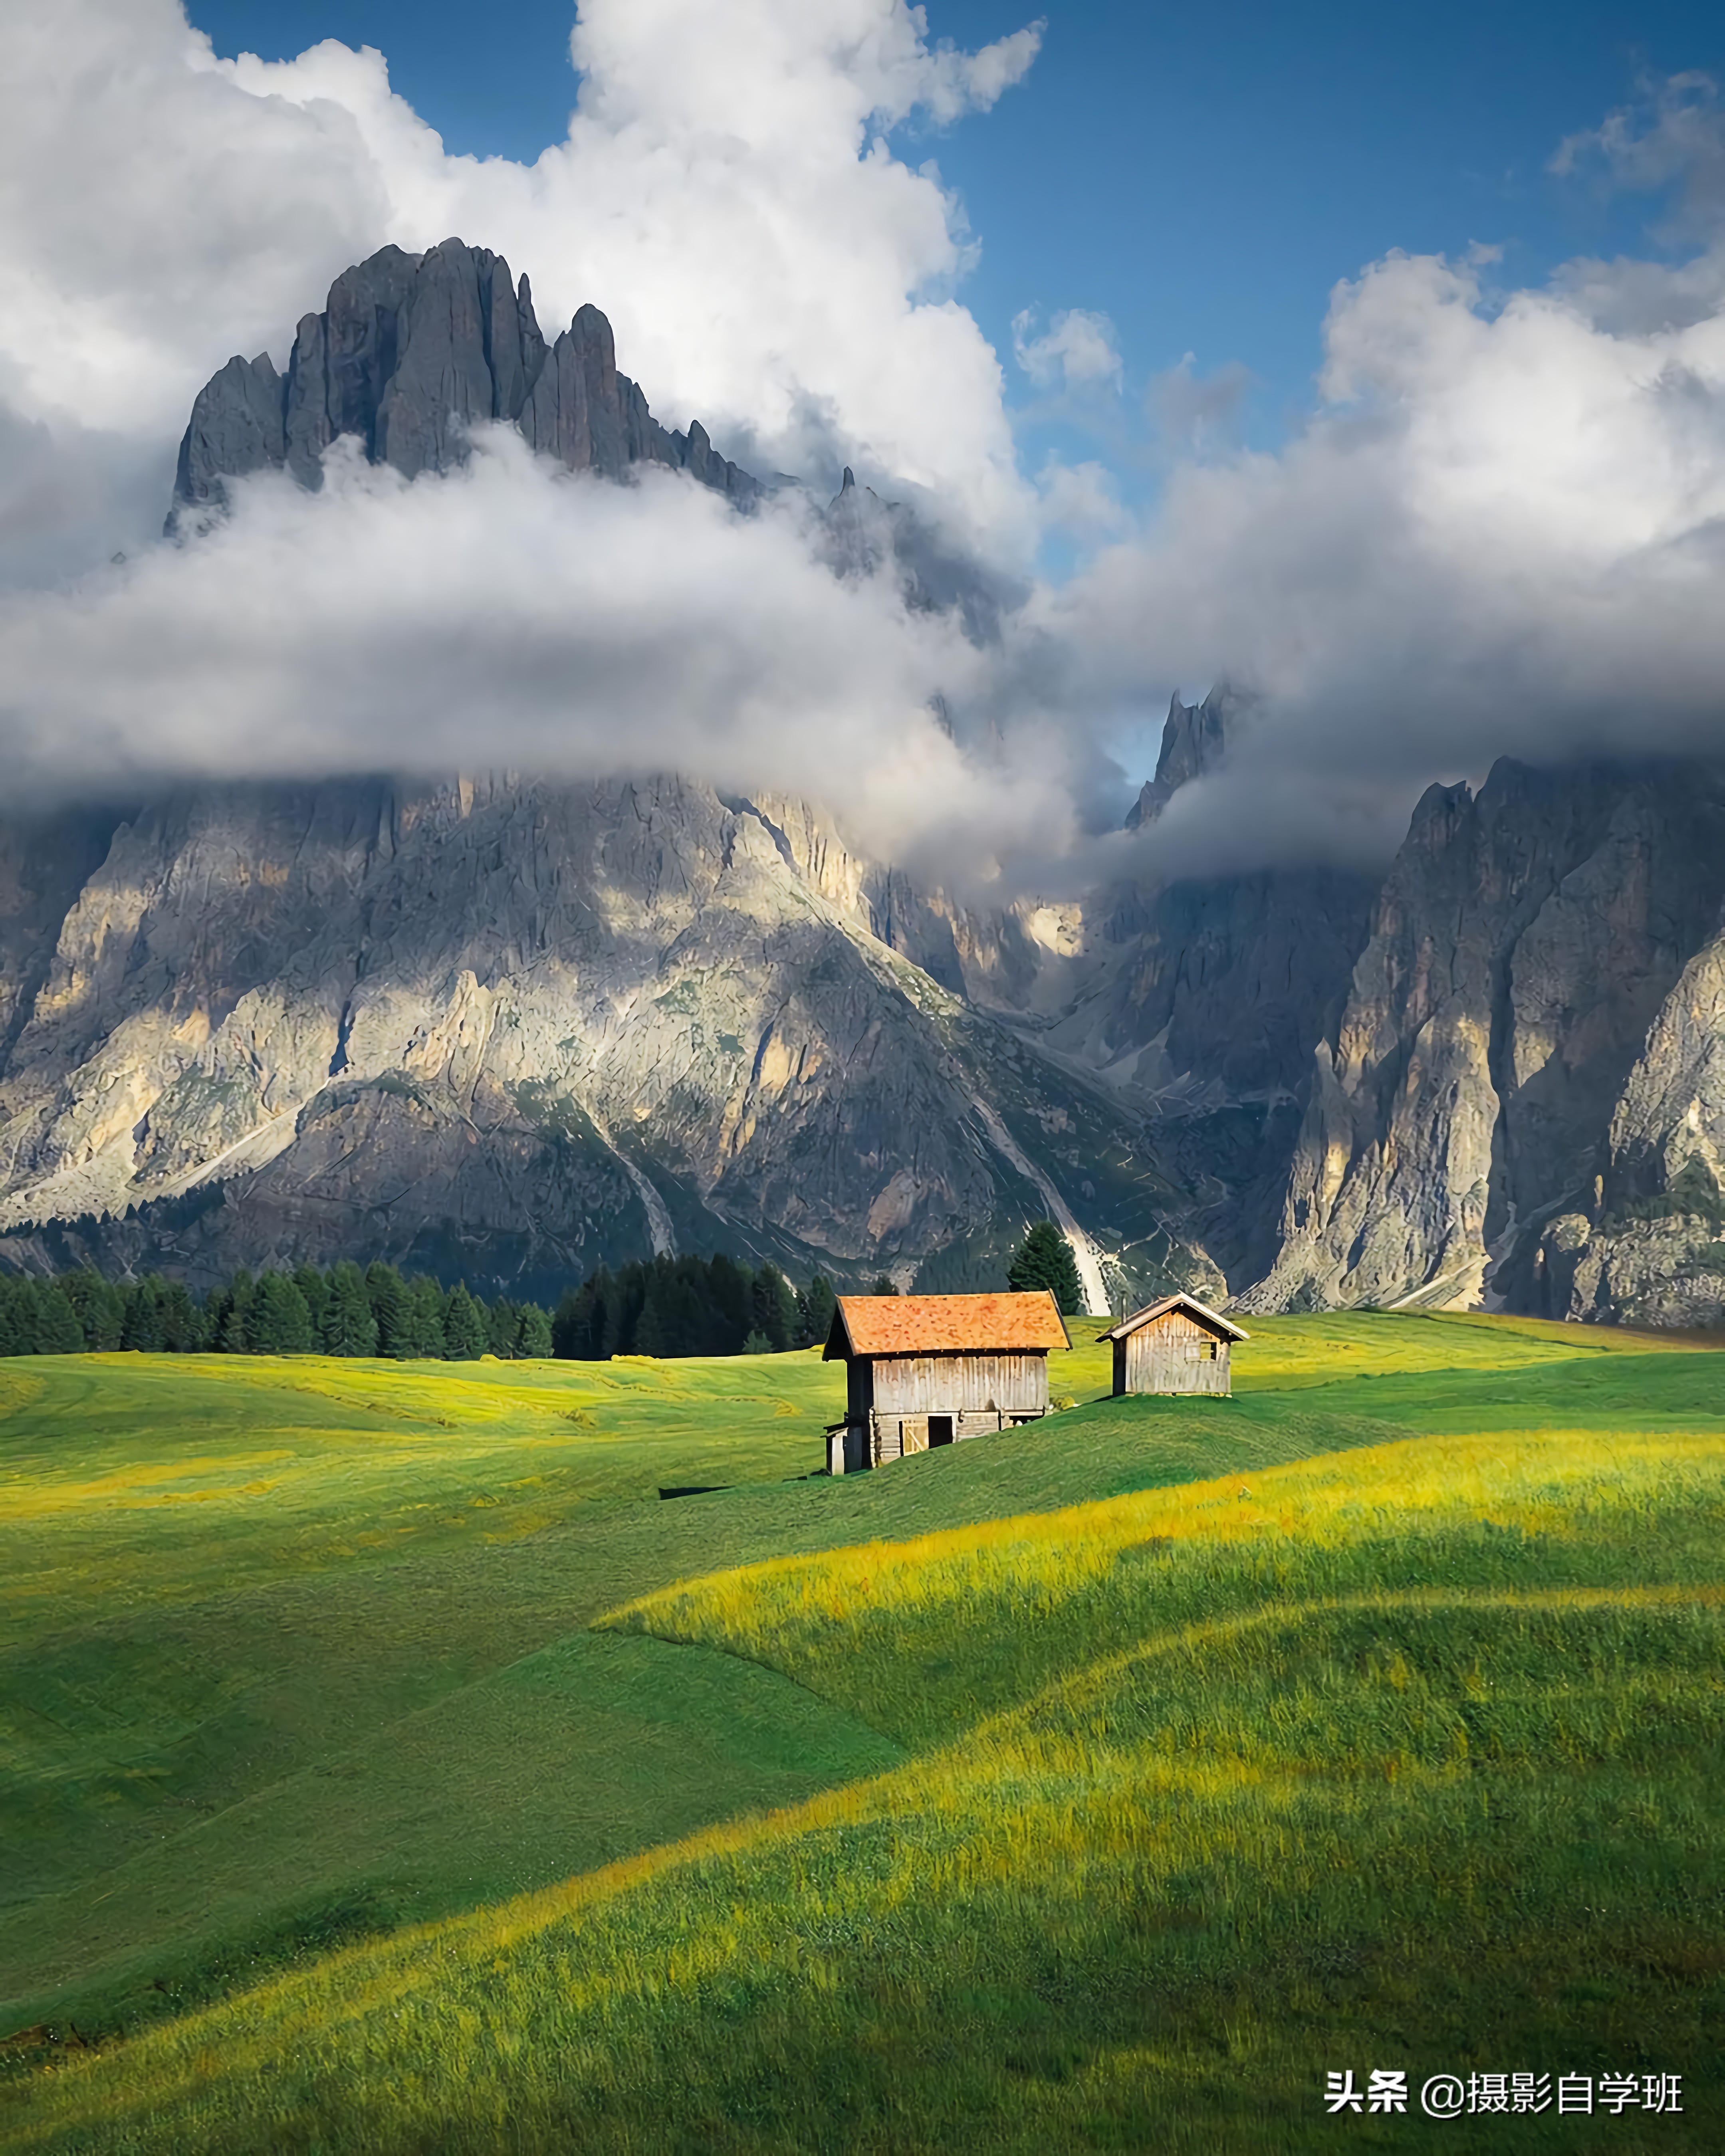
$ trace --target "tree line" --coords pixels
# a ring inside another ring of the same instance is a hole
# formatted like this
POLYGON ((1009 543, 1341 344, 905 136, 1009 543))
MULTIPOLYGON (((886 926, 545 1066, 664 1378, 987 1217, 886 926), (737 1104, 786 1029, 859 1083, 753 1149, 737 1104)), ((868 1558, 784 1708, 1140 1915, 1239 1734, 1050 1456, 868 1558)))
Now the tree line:
POLYGON ((236 1273, 200 1300, 182 1282, 154 1273, 117 1281, 87 1270, 46 1277, 0 1274, 0 1357, 136 1349, 148 1353, 297 1354, 448 1360, 603 1358, 619 1352, 668 1356, 773 1352, 824 1340, 835 1303, 832 1285, 819 1276, 798 1293, 770 1262, 757 1270, 721 1255, 711 1260, 688 1257, 626 1265, 614 1276, 605 1267, 564 1296, 554 1316, 537 1302, 480 1297, 459 1283, 446 1291, 431 1277, 407 1277, 388 1262, 236 1273))
POLYGON ((343 1260, 326 1270, 307 1265, 286 1270, 239 1271, 200 1301, 182 1282, 154 1274, 116 1281, 86 1270, 48 1278, 0 1276, 0 1356, 135 1349, 153 1353, 297 1353, 465 1360, 490 1353, 506 1359, 548 1356, 552 1352, 550 1315, 542 1306, 501 1297, 488 1302, 459 1284, 446 1291, 433 1279, 404 1277, 395 1266, 379 1261, 364 1269, 343 1260))
MULTIPOLYGON (((114 1281, 89 1269, 46 1277, 0 1274, 0 1356, 128 1350, 155 1353, 296 1354, 471 1360, 489 1353, 502 1358, 603 1359, 620 1353, 666 1358, 775 1353, 824 1342, 834 1319, 836 1291, 819 1273, 798 1291, 770 1260, 754 1267, 721 1254, 712 1258, 661 1256, 598 1270, 563 1296, 553 1314, 536 1302, 479 1297, 460 1283, 447 1290, 429 1276, 407 1277, 386 1261, 237 1272, 200 1301, 181 1282, 155 1274, 114 1281)), ((1069 1247, 1051 1223, 1038 1223, 1014 1255, 1009 1279, 1013 1288, 1049 1286, 1065 1313, 1082 1310, 1081 1291, 1069 1247)), ((896 1295, 893 1281, 882 1276, 870 1292, 896 1295)))
POLYGON ((616 1274, 603 1267, 562 1299, 552 1322, 553 1353, 567 1359, 603 1359, 617 1353, 667 1357, 774 1353, 825 1342, 836 1306, 831 1282, 819 1273, 798 1292, 769 1260, 755 1269, 721 1254, 711 1259, 664 1256, 625 1264, 616 1274))

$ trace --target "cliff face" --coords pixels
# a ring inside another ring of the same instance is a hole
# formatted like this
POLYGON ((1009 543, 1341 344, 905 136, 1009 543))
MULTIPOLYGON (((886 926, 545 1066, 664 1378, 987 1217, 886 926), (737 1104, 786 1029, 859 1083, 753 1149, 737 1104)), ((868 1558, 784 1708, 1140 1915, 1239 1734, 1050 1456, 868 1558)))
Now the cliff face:
POLYGON ((850 1277, 933 1266, 957 1281, 1044 1213, 1065 1211, 1099 1289, 1101 1253, 1137 1245, 1183 1277, 1212 1276, 1162 1229, 1178 1194, 1145 1194, 1142 1128, 894 953, 852 906, 823 896, 759 811, 672 780, 559 788, 486 778, 411 793, 376 783, 198 790, 123 822, 57 922, 51 957, 0 1076, 13 1256, 29 1257, 30 1224, 101 1215, 78 1232, 105 1257, 210 1276, 234 1264, 377 1252, 485 1283, 549 1286, 598 1260, 658 1248, 742 1248, 850 1277))
POLYGON ((182 444, 167 531, 187 534, 224 501, 227 480, 266 469, 285 469, 308 488, 321 484, 321 454, 340 435, 357 437, 368 458, 407 475, 445 469, 465 455, 465 429, 476 421, 513 422, 536 450, 568 468, 617 479, 643 462, 680 470, 742 504, 755 497, 757 483, 715 452, 702 426, 670 433, 653 418, 639 387, 618 371, 610 325, 596 308, 586 305, 549 347, 536 320, 527 277, 513 285, 504 259, 453 238, 420 256, 389 246, 336 280, 323 311, 300 321, 286 373, 280 376, 268 355, 230 360, 199 393, 182 444))
MULTIPOLYGON (((1599 1212, 1602 1175, 1631 1141, 1619 1103, 1653 1089, 1630 1080, 1661 1004, 1715 927, 1725 889, 1725 775, 1714 767, 1583 767, 1543 773, 1505 760, 1480 790, 1433 788, 1422 801, 1378 904, 1338 1030, 1317 1050, 1313 1086, 1291 1175, 1276 1265, 1246 1301, 1257 1308, 1365 1301, 1465 1306, 1482 1299, 1537 1309, 1552 1302, 1540 1231, 1556 1219, 1599 1212)), ((1602 1309, 1586 1291, 1564 1310, 1584 1316, 1602 1309)))

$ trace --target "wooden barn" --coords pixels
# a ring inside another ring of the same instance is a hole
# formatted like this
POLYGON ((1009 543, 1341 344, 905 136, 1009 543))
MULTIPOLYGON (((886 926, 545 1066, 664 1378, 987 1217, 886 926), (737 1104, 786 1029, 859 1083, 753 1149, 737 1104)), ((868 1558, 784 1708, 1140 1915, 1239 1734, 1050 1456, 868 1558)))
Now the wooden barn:
POLYGON ((828 1429, 828 1466, 834 1475, 877 1466, 912 1453, 1040 1419, 1049 1412, 1047 1355, 1072 1344, 1053 1297, 1044 1292, 908 1296, 844 1296, 839 1300, 824 1359, 845 1361, 848 1379, 846 1418, 828 1429))
POLYGON ((1189 1296, 1177 1295, 1163 1299, 1123 1319, 1101 1337, 1113 1343, 1113 1395, 1194 1394, 1226 1396, 1231 1392, 1230 1351, 1233 1342, 1250 1337, 1243 1329, 1189 1296))

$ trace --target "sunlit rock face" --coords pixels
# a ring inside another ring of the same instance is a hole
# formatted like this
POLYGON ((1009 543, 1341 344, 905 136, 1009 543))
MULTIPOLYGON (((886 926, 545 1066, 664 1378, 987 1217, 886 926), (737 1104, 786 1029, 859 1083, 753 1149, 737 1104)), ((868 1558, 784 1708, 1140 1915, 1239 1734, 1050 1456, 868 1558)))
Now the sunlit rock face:
MULTIPOLYGON (((1725 890, 1725 772, 1713 766, 1579 767, 1552 773, 1501 761, 1476 798, 1465 785, 1428 792, 1379 901, 1338 1029, 1322 1044, 1282 1216, 1281 1255, 1247 1301, 1258 1308, 1367 1301, 1466 1307, 1481 1302, 1578 1317, 1622 1314, 1598 1235, 1613 1240, 1615 1193, 1655 1184, 1692 1155, 1673 1132, 1678 1107, 1712 1082, 1704 1036, 1712 1005, 1691 962, 1711 947, 1725 890), (1687 1025, 1671 1009, 1685 980, 1692 983, 1687 1025)), ((1624 1250, 1619 1270, 1635 1272, 1641 1314, 1674 1319, 1697 1308, 1695 1296, 1653 1277, 1659 1268, 1624 1250)))
POLYGON ((1143 1189, 1144 1127, 890 947, 804 811, 799 843, 827 871, 830 896, 762 812, 673 779, 548 788, 500 776, 408 791, 382 782, 197 789, 114 823, 102 857, 47 927, 42 895, 23 886, 4 933, 49 952, 0 1080, 13 1255, 47 1246, 23 1224, 87 1220, 75 1234, 100 1255, 212 1275, 233 1264, 383 1254, 480 1282, 547 1289, 598 1262, 667 1248, 738 1248, 849 1276, 988 1264, 1066 1192, 1102 1248, 1218 1283, 1162 1223, 1178 1194, 1143 1189))

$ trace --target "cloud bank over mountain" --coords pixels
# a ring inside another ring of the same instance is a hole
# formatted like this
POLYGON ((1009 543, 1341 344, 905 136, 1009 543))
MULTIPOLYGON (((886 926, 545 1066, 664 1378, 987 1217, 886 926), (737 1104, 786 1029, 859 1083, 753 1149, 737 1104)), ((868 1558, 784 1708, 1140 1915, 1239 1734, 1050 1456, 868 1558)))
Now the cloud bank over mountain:
MULTIPOLYGON (((1069 703, 1095 709, 1127 697, 1158 670, 1189 681, 1219 670, 1255 693, 1257 717, 1245 736, 1250 765, 1183 805, 1189 819, 1203 811, 1224 851, 1298 832, 1324 799, 1329 824, 1364 831, 1379 801, 1386 828, 1405 810, 1409 785, 1476 773, 1502 752, 1532 759, 1725 748, 1725 250, 1667 270, 1644 262, 1575 264, 1543 290, 1493 291, 1490 261, 1392 257, 1336 290, 1328 315, 1320 411, 1285 451, 1177 468, 1152 527, 1113 545, 1065 588, 1040 593, 1032 613, 1050 648, 1067 656, 1069 703)), ((1195 823, 1182 844, 1208 844, 1195 823)))
POLYGON ((767 787, 839 803, 856 838, 884 857, 934 853, 957 867, 976 866, 978 848, 1070 844, 1060 814, 1059 772, 1020 757, 963 755, 933 702, 942 689, 967 699, 988 665, 950 615, 911 610, 891 572, 839 581, 820 560, 809 504, 795 495, 740 520, 721 497, 668 472, 648 470, 633 485, 555 470, 505 425, 475 429, 467 463, 410 482, 343 438, 326 454, 320 493, 272 472, 235 483, 232 513, 182 550, 162 546, 69 592, 13 593, 0 602, 0 745, 15 786, 54 790, 71 766, 121 790, 198 775, 266 777, 508 768, 594 778, 665 768, 732 790, 767 787))
MULTIPOLYGON (((1717 92, 1692 75, 1553 150, 1562 169, 1675 197, 1681 241, 1671 259, 1572 264, 1539 289, 1502 289, 1494 258, 1389 257, 1335 290, 1314 415, 1276 454, 1204 449, 1227 430, 1193 425, 1151 515, 1134 521, 1100 465, 1020 470, 1000 361, 957 296, 973 244, 937 170, 896 154, 891 130, 914 112, 940 126, 987 109, 1032 69, 1035 23, 972 55, 942 49, 903 0, 586 0, 573 33, 571 130, 531 166, 454 157, 389 87, 383 57, 326 43, 287 64, 218 60, 173 0, 69 0, 0 23, 0 675, 12 752, 40 777, 501 762, 577 773, 655 766, 828 798, 887 854, 947 856, 969 873, 1072 883, 1125 861, 1154 873, 1383 852, 1425 783, 1476 773, 1493 757, 1717 747, 1725 661, 1725 202, 1717 92), (547 330, 591 299, 667 425, 701 419, 730 456, 826 482, 842 462, 932 508, 989 570, 1031 589, 986 649, 943 619, 908 613, 890 575, 834 582, 793 508, 744 521, 672 480, 618 493, 555 478, 508 442, 481 439, 465 470, 408 486, 339 454, 317 498, 260 480, 242 488, 230 526, 194 547, 156 547, 178 434, 196 390, 235 351, 285 357, 293 325, 341 270, 388 242, 421 250, 457 232, 527 270, 547 330), (1109 749, 1167 701, 1224 675, 1251 695, 1235 755, 1129 844, 1091 844, 1111 812, 1109 749), (1060 528, 1091 550, 1064 582, 1029 584, 1038 529, 1060 528)), ((1129 367, 1102 315, 1021 316, 1017 362, 1042 388, 1115 393, 1129 367)))

